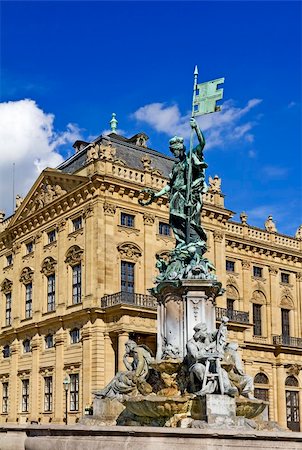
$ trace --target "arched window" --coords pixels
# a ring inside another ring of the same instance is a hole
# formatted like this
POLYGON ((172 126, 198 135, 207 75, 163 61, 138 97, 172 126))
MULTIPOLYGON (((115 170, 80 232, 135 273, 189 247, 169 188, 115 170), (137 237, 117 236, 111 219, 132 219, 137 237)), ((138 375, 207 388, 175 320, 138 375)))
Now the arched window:
POLYGON ((83 257, 83 250, 79 246, 75 245, 70 247, 66 254, 65 262, 71 266, 72 272, 72 304, 76 304, 81 303, 82 299, 82 266, 81 262, 83 257))
POLYGON ((253 324, 254 322, 253 332, 254 336, 259 336, 263 335, 263 322, 262 318, 263 312, 263 307, 266 303, 266 299, 264 294, 261 290, 257 290, 253 292, 252 300, 253 306, 253 324))
POLYGON ((286 389, 285 393, 286 397, 286 407, 287 425, 290 430, 295 431, 300 431, 300 422, 299 399, 299 393, 298 389, 299 385, 298 381, 296 377, 291 375, 286 378, 285 383, 286 389))
POLYGON ((254 377, 254 383, 257 384, 269 384, 269 380, 267 376, 264 373, 260 372, 254 377))
MULTIPOLYGON (((255 387, 254 390, 254 397, 258 399, 260 399, 264 401, 269 402, 269 388, 267 385, 269 384, 269 380, 267 376, 262 372, 260 372, 255 375, 254 380, 255 387)), ((265 411, 266 417, 267 421, 269 418, 269 405, 267 408, 267 414, 265 411)))

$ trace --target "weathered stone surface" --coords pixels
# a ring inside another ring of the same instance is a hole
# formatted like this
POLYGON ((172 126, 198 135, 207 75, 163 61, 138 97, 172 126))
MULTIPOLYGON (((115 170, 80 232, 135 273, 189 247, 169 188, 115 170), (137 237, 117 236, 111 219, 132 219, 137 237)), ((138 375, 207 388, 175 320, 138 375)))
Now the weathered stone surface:
POLYGON ((239 416, 243 416, 250 419, 260 415, 265 409, 268 405, 270 403, 260 400, 256 399, 252 399, 240 397, 240 398, 236 399, 236 415, 239 416))
POLYGON ((223 395, 207 394, 206 396, 200 397, 195 398, 192 402, 191 415, 193 419, 205 421, 209 424, 226 422, 234 422, 236 415, 236 406, 235 399, 231 397, 223 395))
POLYGON ((93 407, 93 416, 86 418, 85 422, 87 422, 91 425, 98 424, 99 426, 101 421, 105 425, 115 425, 118 417, 124 410, 125 406, 116 399, 107 399, 94 398, 93 407), (91 422, 95 421, 95 423, 91 422))
POLYGON ((28 436, 25 441, 24 450, 130 450, 177 450, 189 449, 194 450, 234 450, 234 448, 248 450, 279 450, 283 449, 302 450, 302 433, 269 432, 228 430, 220 428, 212 428, 211 430, 171 428, 127 427, 95 427, 73 426, 46 426, 40 425, 26 428, 20 427, 20 431, 26 432, 28 436))

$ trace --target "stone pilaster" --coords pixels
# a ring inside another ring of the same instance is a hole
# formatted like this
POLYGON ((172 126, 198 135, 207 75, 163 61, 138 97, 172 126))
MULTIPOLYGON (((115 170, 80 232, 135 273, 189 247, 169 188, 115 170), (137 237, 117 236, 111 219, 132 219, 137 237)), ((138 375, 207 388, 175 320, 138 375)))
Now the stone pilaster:
POLYGON ((90 322, 88 322, 82 330, 81 334, 82 336, 82 386, 83 394, 82 401, 83 409, 87 405, 91 405, 92 385, 92 379, 91 375, 92 367, 92 346, 90 322))
POLYGON ((129 333, 125 331, 123 331, 118 334, 118 371, 122 371, 125 370, 125 366, 123 360, 123 359, 125 352, 125 343, 128 341, 129 337, 129 333))
POLYGON ((31 407, 30 412, 30 420, 34 422, 38 422, 39 412, 43 410, 41 403, 44 400, 41 398, 43 391, 43 386, 39 386, 40 382, 39 371, 39 357, 40 341, 41 339, 37 333, 31 340, 32 361, 31 380, 31 384, 30 393, 31 399, 30 403, 31 407))
POLYGON ((57 332, 55 339, 55 352, 56 350, 55 361, 56 373, 54 386, 55 388, 54 414, 53 422, 59 423, 63 422, 65 405, 65 394, 63 386, 64 375, 64 343, 65 339, 64 332, 62 328, 57 332))
POLYGON ((11 360, 10 365, 9 388, 9 411, 8 422, 17 422, 17 416, 19 411, 18 406, 20 404, 18 400, 19 400, 18 395, 20 392, 19 388, 18 390, 19 380, 17 375, 18 371, 19 347, 20 346, 16 338, 11 346, 11 360))
POLYGON ((115 355, 113 343, 109 333, 105 331, 104 336, 104 362, 105 368, 103 382, 103 386, 107 385, 114 376, 115 374, 115 355))
POLYGON ((285 387, 285 380, 286 376, 284 366, 280 364, 281 365, 277 365, 277 409, 276 407, 278 417, 277 418, 279 424, 283 427, 287 427, 286 412, 286 408, 285 387))

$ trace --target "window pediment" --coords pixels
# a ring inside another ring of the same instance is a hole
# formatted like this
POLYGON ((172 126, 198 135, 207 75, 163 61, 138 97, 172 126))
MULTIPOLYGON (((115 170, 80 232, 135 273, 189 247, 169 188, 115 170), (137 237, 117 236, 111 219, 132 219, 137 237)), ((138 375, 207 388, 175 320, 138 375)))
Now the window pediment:
POLYGON ((70 247, 66 254, 65 263, 66 263, 72 266, 80 263, 83 257, 83 249, 76 245, 70 247))
POLYGON ((33 269, 29 267, 25 267, 22 271, 20 277, 20 282, 23 282, 21 283, 26 284, 32 282, 34 273, 33 269))
POLYGON ((7 293, 11 291, 12 289, 12 285, 13 285, 12 281, 6 278, 5 278, 1 284, 1 291, 5 293, 7 293))
POLYGON ((120 254, 121 258, 124 258, 136 261, 142 256, 142 251, 139 246, 135 244, 130 242, 126 242, 118 245, 117 248, 120 254))
POLYGON ((57 263, 52 257, 48 257, 46 258, 45 258, 42 264, 41 272, 45 274, 46 276, 51 274, 55 272, 55 267, 57 263))

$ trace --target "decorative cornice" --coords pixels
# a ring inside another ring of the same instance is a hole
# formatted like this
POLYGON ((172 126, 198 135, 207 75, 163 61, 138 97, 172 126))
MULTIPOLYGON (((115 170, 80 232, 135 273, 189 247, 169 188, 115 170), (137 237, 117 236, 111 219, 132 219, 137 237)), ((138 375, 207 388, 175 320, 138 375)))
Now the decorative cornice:
POLYGON ((29 267, 25 267, 22 271, 19 279, 21 283, 26 284, 27 284, 33 281, 33 277, 34 271, 29 267))
POLYGON ((66 263, 72 266, 76 265, 80 263, 83 257, 83 249, 76 245, 75 245, 71 247, 70 247, 66 254, 65 263, 66 263))
POLYGON ((142 252, 140 248, 135 244, 130 242, 126 243, 119 244, 117 248, 120 254, 120 257, 130 259, 136 261, 142 256, 142 252))
POLYGON ((57 263, 52 257, 49 257, 45 258, 42 264, 42 266, 41 273, 42 273, 47 276, 53 274, 55 271, 55 267, 57 263))

